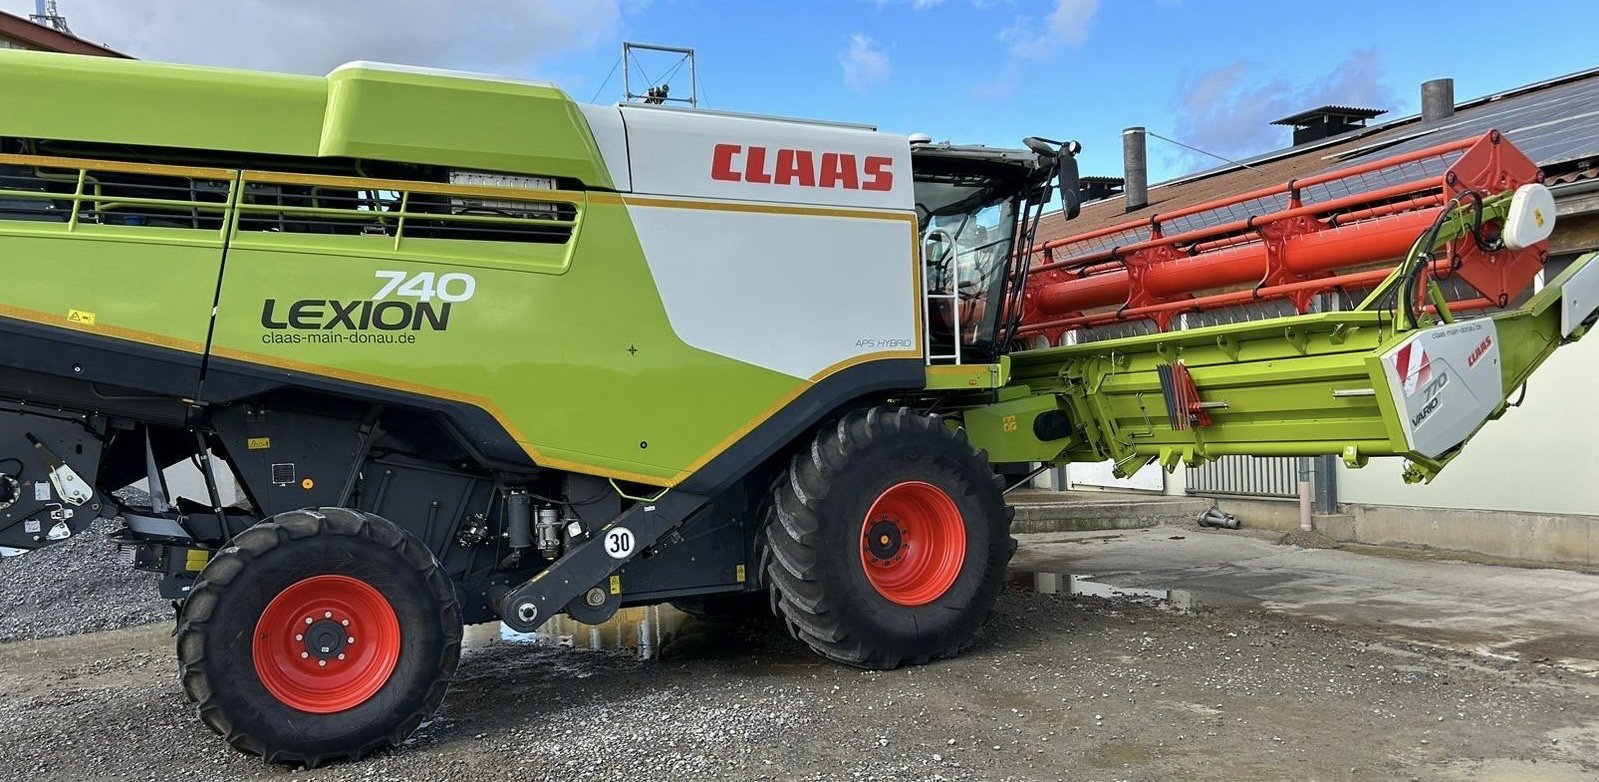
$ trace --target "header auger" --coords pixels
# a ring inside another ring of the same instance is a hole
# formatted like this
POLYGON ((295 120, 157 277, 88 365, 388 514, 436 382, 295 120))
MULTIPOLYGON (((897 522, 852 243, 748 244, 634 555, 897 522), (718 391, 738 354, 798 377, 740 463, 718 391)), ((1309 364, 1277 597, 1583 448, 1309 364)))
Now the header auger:
POLYGON ((1554 217, 1536 169, 1496 134, 1031 249, 1042 212, 1059 192, 1067 219, 1078 212, 1077 145, 1031 137, 1020 150, 935 143, 860 126, 645 105, 581 106, 552 85, 362 62, 311 78, 0 50, 0 387, 0 554, 17 554, 81 534, 96 515, 122 519, 116 542, 132 566, 161 575, 161 594, 180 602, 177 647, 185 690, 207 724, 240 751, 312 766, 399 743, 437 707, 458 662, 462 624, 495 621, 532 630, 557 613, 600 624, 623 606, 675 602, 712 612, 768 605, 801 643, 843 664, 882 669, 956 655, 975 642, 1000 590, 1014 544, 996 467, 1114 459, 1119 472, 1234 454, 1340 454, 1352 465, 1383 454, 1409 456, 1419 479, 1437 472, 1553 350, 1592 327, 1599 283, 1590 255, 1527 295, 1554 217), (165 476, 181 464, 201 472, 197 496, 173 496, 165 476), (144 479, 149 501, 116 492, 144 479), (1239 306, 1270 318, 1229 323, 1239 306))

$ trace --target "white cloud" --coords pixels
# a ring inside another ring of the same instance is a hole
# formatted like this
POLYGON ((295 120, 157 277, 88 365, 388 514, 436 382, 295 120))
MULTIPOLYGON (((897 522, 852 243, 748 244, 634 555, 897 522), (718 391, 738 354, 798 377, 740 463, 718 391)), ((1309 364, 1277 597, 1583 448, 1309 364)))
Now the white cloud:
POLYGON ((1044 60, 1064 46, 1076 46, 1086 41, 1090 25, 1098 10, 1098 0, 1055 0, 1053 8, 1047 17, 1041 20, 1036 17, 1017 17, 1011 26, 1000 32, 1000 40, 1008 47, 1012 57, 1021 60, 1044 60))
POLYGON ((869 37, 858 33, 851 36, 849 47, 841 53, 839 59, 845 81, 851 89, 859 93, 864 93, 872 86, 889 78, 893 70, 887 52, 869 37))
MULTIPOLYGON (((322 75, 343 62, 361 59, 499 73, 529 73, 545 60, 614 40, 621 13, 639 7, 644 0, 458 0, 345 0, 334 2, 288 0, 72 0, 61 8, 76 34, 141 58, 322 75)), ((0 0, 0 9, 24 16, 33 10, 30 0, 0 0)))
MULTIPOLYGON (((1296 84, 1280 75, 1259 76, 1260 65, 1245 60, 1202 73, 1184 82, 1171 102, 1177 119, 1174 130, 1179 140, 1224 157, 1237 158, 1287 146, 1291 130, 1268 124, 1273 120, 1316 106, 1330 104, 1390 109, 1400 105, 1400 97, 1386 83, 1381 53, 1371 49, 1354 52, 1327 73, 1306 83, 1296 84)), ((1219 162, 1212 158, 1185 151, 1170 153, 1173 165, 1208 167, 1219 162)))

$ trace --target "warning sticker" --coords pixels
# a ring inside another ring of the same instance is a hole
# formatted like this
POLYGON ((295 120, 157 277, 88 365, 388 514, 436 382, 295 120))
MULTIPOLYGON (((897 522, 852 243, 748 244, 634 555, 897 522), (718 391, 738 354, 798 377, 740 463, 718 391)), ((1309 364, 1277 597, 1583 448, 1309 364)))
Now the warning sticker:
POLYGON ((95 313, 76 309, 69 309, 68 314, 68 321, 77 324, 91 326, 95 325, 96 321, 95 313))
POLYGON ((1420 345, 1418 340, 1405 345, 1400 349, 1396 358, 1396 368, 1401 376, 1404 392, 1407 397, 1415 395, 1416 391, 1430 383, 1432 376, 1431 363, 1425 349, 1420 345))
POLYGON ((51 498, 51 486, 48 482, 42 481, 34 482, 34 499, 37 501, 49 501, 51 498))

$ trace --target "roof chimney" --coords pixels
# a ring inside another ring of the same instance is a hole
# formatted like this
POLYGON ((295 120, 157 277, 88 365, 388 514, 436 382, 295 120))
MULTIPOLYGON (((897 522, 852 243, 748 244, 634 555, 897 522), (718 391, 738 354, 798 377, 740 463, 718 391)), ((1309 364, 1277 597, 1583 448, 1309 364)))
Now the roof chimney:
POLYGON ((1144 127, 1136 126, 1125 129, 1123 133, 1125 210, 1129 212, 1148 206, 1146 132, 1144 127))
POLYGON ((1365 127, 1367 120, 1383 114, 1386 110, 1346 106, 1327 105, 1308 110, 1274 121, 1270 124, 1293 127, 1293 147, 1365 127))
POLYGON ((1455 110, 1454 85, 1452 78, 1441 78, 1424 82, 1421 87, 1422 118, 1424 123, 1438 122, 1453 117, 1455 110))
POLYGON ((1122 193, 1124 181, 1121 177, 1095 176, 1090 175, 1079 177, 1079 190, 1081 203, 1086 203, 1106 199, 1122 193))

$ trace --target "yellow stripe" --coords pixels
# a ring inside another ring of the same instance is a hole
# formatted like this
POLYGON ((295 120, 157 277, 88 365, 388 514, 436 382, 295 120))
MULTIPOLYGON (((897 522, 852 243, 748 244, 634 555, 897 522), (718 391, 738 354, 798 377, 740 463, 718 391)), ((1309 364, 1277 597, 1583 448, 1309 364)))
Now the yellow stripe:
POLYGON ((916 220, 915 214, 907 212, 871 209, 858 209, 790 204, 739 201, 735 202, 661 197, 606 193, 590 193, 590 200, 594 203, 617 204, 636 206, 766 214, 776 214, 908 221, 914 224, 916 220))
POLYGON ((130 341, 139 342, 198 354, 204 351, 203 343, 171 337, 100 323, 94 325, 70 320, 67 314, 56 314, 0 303, 0 316, 33 323, 89 333, 130 341))
POLYGON ((232 169, 165 165, 86 159, 28 155, 0 154, 0 164, 76 170, 85 169, 101 171, 181 177, 194 177, 210 179, 232 179, 236 172, 232 169))

